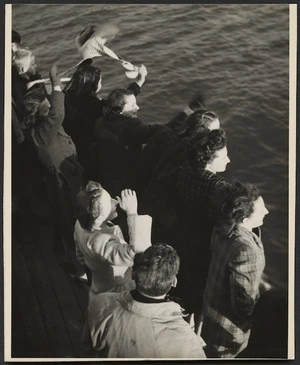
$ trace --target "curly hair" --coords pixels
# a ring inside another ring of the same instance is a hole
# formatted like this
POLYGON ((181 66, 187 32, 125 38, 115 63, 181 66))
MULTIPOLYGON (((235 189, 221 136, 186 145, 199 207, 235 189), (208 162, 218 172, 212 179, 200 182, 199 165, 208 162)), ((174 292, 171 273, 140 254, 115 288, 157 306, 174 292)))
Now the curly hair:
POLYGON ((87 230, 92 231, 96 220, 103 214, 103 220, 106 218, 103 209, 102 198, 104 190, 100 183, 93 181, 89 181, 85 188, 81 189, 76 198, 76 206, 77 218, 82 228, 87 230))
POLYGON ((236 182, 235 186, 232 189, 229 193, 224 202, 221 209, 222 210, 222 214, 217 225, 219 229, 219 232, 221 232, 225 235, 230 236, 233 232, 236 226, 243 221, 244 218, 250 217, 254 210, 254 203, 261 195, 259 189, 255 186, 251 184, 247 183, 236 182))
POLYGON ((197 134, 191 138, 191 145, 189 153, 189 159, 192 165, 196 167, 205 168, 215 157, 217 152, 225 147, 226 147, 227 141, 226 135, 224 130, 220 128, 220 129, 210 131, 208 134, 199 139, 199 134, 197 134))
POLYGON ((95 95, 97 90, 101 75, 101 71, 98 67, 93 66, 88 62, 83 62, 77 69, 74 73, 69 83, 66 87, 64 91, 66 94, 70 94, 78 96, 81 95, 87 96, 91 95, 95 95))
POLYGON ((210 126, 214 121, 218 120, 218 116, 213 112, 212 111, 208 111, 205 109, 200 109, 189 115, 185 122, 186 128, 179 134, 183 137, 191 137, 196 133, 201 133, 204 135, 209 132, 210 128, 210 126))
POLYGON ((179 270, 180 262, 179 256, 174 248, 166 244, 159 243, 148 248, 145 252, 136 254, 134 259, 133 272, 133 277, 136 283, 136 286, 139 291, 144 294, 155 297, 167 294, 170 289, 179 270))
POLYGON ((105 108, 104 109, 104 116, 110 119, 116 115, 120 114, 123 110, 126 101, 126 97, 132 95, 134 95, 133 91, 126 89, 114 89, 109 95, 107 99, 107 103, 105 108))
POLYGON ((23 104, 23 119, 21 123, 21 129, 25 130, 33 126, 37 122, 38 116, 38 110, 41 103, 46 99, 47 95, 47 91, 44 84, 39 83, 32 86, 27 92, 24 97, 23 104))

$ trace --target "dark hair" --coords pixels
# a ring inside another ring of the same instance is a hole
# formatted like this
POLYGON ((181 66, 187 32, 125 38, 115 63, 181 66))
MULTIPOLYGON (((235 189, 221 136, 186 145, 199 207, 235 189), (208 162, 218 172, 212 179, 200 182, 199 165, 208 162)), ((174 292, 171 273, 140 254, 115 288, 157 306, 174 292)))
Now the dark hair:
POLYGON ((145 252, 136 254, 134 259, 133 272, 133 277, 136 283, 136 286, 139 291, 144 294, 155 297, 167 294, 170 289, 179 270, 180 260, 178 255, 175 249, 169 245, 159 243, 161 244, 156 244, 148 248, 145 252))
POLYGON ((96 220, 101 214, 102 209, 102 205, 101 198, 103 193, 103 189, 100 183, 93 181, 89 181, 85 188, 81 189, 76 198, 76 206, 77 218, 82 228, 92 231, 94 224, 96 220))
POLYGON ((197 133, 201 133, 205 134, 209 132, 209 128, 210 126, 218 117, 215 113, 211 111, 207 111, 206 109, 200 109, 189 115, 185 122, 185 129, 180 134, 181 137, 192 137, 193 134, 197 133))
POLYGON ((43 83, 37 83, 32 86, 26 93, 23 100, 23 119, 21 125, 22 129, 27 129, 37 122, 37 114, 39 106, 47 97, 47 91, 43 83))
POLYGON ((210 131, 207 135, 201 137, 200 139, 198 134, 194 136, 191 140, 191 145, 189 154, 189 158, 192 165, 196 167, 205 168, 215 157, 217 152, 225 147, 226 147, 227 140, 226 135, 224 130, 220 128, 220 129, 210 131))
POLYGON ((121 113, 125 104, 125 100, 127 96, 132 95, 134 95, 133 91, 126 89, 114 89, 109 95, 107 99, 107 103, 105 108, 104 111, 104 115, 108 118, 112 118, 112 117, 121 113))
POLYGON ((235 186, 232 189, 227 196, 222 206, 222 214, 217 225, 220 232, 225 235, 230 236, 234 230, 237 224, 241 223, 244 218, 248 218, 253 212, 254 203, 261 195, 259 189, 255 186, 251 184, 247 183, 236 182, 235 186))
POLYGON ((19 33, 17 31, 13 30, 12 31, 12 43, 15 43, 20 44, 21 42, 21 37, 19 33))
POLYGON ((65 90, 64 89, 65 93, 76 95, 83 95, 87 96, 91 95, 95 95, 97 90, 101 75, 101 70, 98 68, 91 65, 92 64, 84 63, 77 68, 65 90))

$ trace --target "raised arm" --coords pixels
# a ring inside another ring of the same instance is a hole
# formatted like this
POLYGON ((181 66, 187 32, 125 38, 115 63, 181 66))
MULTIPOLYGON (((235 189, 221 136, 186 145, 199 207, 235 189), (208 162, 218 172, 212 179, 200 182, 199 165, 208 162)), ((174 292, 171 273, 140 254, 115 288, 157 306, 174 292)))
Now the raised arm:
POLYGON ((138 145, 142 144, 147 143, 150 139, 158 130, 162 128, 162 126, 158 124, 144 124, 137 118, 125 118, 124 126, 126 123, 126 126, 119 136, 120 140, 123 144, 128 145, 138 145))
MULTIPOLYGON (((103 233, 93 242, 92 251, 111 264, 117 266, 132 266, 135 253, 143 251, 151 245, 150 236, 151 238, 151 218, 148 216, 137 216, 137 202, 136 193, 129 189, 124 189, 121 194, 121 198, 117 197, 121 208, 127 213, 128 219, 130 241, 129 239, 129 244, 126 244, 119 239, 118 236, 113 236, 108 233, 103 233)), ((78 258, 80 259, 80 253, 78 258)))
POLYGON ((128 189, 126 189, 121 192, 121 198, 117 197, 120 206, 127 214, 127 219, 129 231, 129 246, 133 249, 135 253, 145 251, 151 244, 151 232, 152 218, 147 215, 137 215, 137 199, 135 191, 128 189))
POLYGON ((131 90, 134 94, 136 96, 141 93, 141 88, 145 81, 147 74, 147 70, 145 66, 143 64, 139 69, 137 80, 128 87, 128 90, 131 90))
POLYGON ((50 76, 52 87, 52 91, 50 103, 50 107, 48 115, 39 125, 35 127, 35 138, 39 144, 46 144, 50 143, 53 138, 57 133, 63 122, 65 114, 64 105, 65 94, 62 91, 61 81, 57 75, 57 66, 55 63, 50 70, 50 76))

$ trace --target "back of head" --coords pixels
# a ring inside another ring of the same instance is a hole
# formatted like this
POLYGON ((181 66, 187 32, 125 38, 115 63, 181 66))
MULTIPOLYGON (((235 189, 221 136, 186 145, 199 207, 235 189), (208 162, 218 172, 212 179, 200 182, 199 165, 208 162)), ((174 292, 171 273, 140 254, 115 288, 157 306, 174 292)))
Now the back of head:
POLYGON ((189 160, 192 165, 196 168, 204 168, 214 159, 216 152, 226 147, 227 141, 226 135, 224 130, 222 128, 210 131, 205 135, 201 133, 194 136, 191 140, 191 145, 189 155, 189 160))
POLYGON ((103 189, 99 182, 89 181, 85 188, 82 189, 78 194, 76 200, 76 206, 77 218, 82 228, 87 230, 92 231, 96 220, 100 217, 103 212, 103 209, 101 199, 103 193, 103 189))
POLYGON ((148 248, 145 252, 136 254, 133 267, 133 277, 135 281, 137 289, 143 294, 154 297, 161 296, 168 293, 174 283, 177 274, 178 274, 180 262, 179 256, 174 248, 165 244, 157 244, 148 248))
POLYGON ((38 84, 33 85, 27 92, 24 97, 23 104, 23 120, 21 124, 22 128, 23 129, 27 129, 31 127, 36 122, 38 111, 39 105, 40 107, 41 102, 43 102, 47 96, 47 92, 44 84, 40 83, 36 83, 38 84))
POLYGON ((215 113, 211 111, 207 111, 206 109, 200 109, 189 115, 185 122, 186 127, 182 134, 183 134, 184 137, 191 137, 196 133, 201 133, 204 135, 208 133, 212 129, 211 126, 212 126, 214 122, 219 121, 218 117, 215 113))
POLYGON ((114 89, 109 95, 107 99, 107 103, 104 111, 104 115, 109 118, 110 118, 121 113, 123 110, 124 105, 126 101, 126 96, 133 95, 133 91, 126 89, 114 89))
POLYGON ((21 37, 19 33, 17 31, 13 30, 12 31, 12 43, 16 43, 16 44, 20 45, 21 41, 21 37))
POLYGON ((79 66, 73 75, 71 80, 65 91, 66 93, 74 95, 82 95, 86 96, 95 95, 97 91, 101 75, 100 69, 84 62, 83 64, 79 66))
POLYGON ((26 49, 19 48, 13 55, 12 60, 12 64, 13 66, 17 71, 20 75, 24 74, 29 70, 33 57, 33 56, 32 52, 26 49))
POLYGON ((223 204, 222 209, 222 214, 217 225, 218 232, 224 235, 229 236, 233 233, 237 225, 242 222, 244 218, 248 218, 253 212, 254 203, 261 195, 259 189, 255 186, 251 184, 247 183, 236 182, 235 186, 232 189, 229 193, 223 204))

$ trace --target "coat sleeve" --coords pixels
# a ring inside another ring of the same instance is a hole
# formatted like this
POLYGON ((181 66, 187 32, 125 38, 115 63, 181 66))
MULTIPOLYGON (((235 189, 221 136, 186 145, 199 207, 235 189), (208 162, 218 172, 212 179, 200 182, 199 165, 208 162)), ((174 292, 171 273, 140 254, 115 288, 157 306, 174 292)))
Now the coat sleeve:
POLYGON ((165 125, 168 127, 177 132, 179 132, 183 130, 185 123, 186 120, 188 115, 183 111, 181 111, 169 122, 165 125))
POLYGON ((51 99, 50 104, 51 104, 48 116, 48 118, 43 121, 37 126, 35 128, 35 138, 37 143, 41 145, 46 145, 50 143, 53 138, 57 133, 63 122, 65 114, 64 104, 64 100, 65 96, 63 92, 53 90, 51 95, 51 99))
POLYGON ((162 126, 158 124, 154 124, 150 125, 144 124, 137 118, 132 118, 127 121, 127 124, 128 128, 124 129, 123 133, 121 133, 120 138, 121 142, 125 144, 126 145, 140 145, 148 142, 150 139, 162 126))
POLYGON ((131 247, 135 253, 144 251, 151 246, 151 234, 152 218, 148 215, 129 215, 127 219, 129 231, 129 243, 131 247))
POLYGON ((260 259, 254 249, 248 246, 242 245, 238 248, 238 253, 233 257, 229 263, 230 281, 230 296, 231 306, 236 315, 242 319, 250 319, 252 315, 254 308, 258 298, 258 288, 260 280, 258 276, 257 264, 260 259))
POLYGON ((132 266, 135 253, 145 251, 151 244, 151 225, 152 221, 151 217, 146 215, 142 216, 134 215, 130 215, 127 219, 129 230, 129 244, 123 243, 120 240, 117 236, 105 234, 100 236, 93 244, 92 248, 94 253, 97 254, 110 264, 116 266, 132 266))
POLYGON ((141 91, 141 87, 135 82, 131 84, 127 89, 131 91, 132 91, 135 96, 139 95, 141 91))

